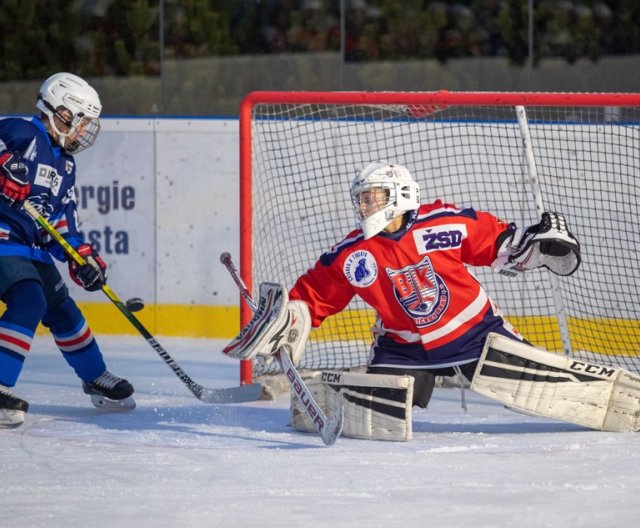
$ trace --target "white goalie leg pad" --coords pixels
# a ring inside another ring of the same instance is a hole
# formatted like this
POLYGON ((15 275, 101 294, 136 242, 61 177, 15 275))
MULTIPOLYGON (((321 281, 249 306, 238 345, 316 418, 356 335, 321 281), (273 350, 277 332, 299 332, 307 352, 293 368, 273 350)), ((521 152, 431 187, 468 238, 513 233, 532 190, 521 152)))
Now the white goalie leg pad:
MULTIPOLYGON (((322 371, 315 371, 313 372, 306 372, 301 375, 311 396, 326 415, 329 408, 327 401, 328 394, 326 388, 322 382, 322 371)), ((305 432, 315 432, 316 430, 312 421, 305 411, 302 403, 292 390, 290 402, 291 426, 297 430, 305 432)), ((337 401, 332 404, 336 406, 337 401)))
POLYGON ((640 431, 640 377, 625 370, 603 365, 594 364, 570 357, 542 350, 491 332, 487 339, 477 368, 471 384, 470 390, 503 403, 512 408, 537 415, 561 420, 598 430, 609 431, 640 431))
MULTIPOLYGON (((344 409, 344 424, 341 436, 370 440, 407 441, 412 439, 412 407, 414 378, 410 376, 325 371, 315 373, 304 381, 318 405, 328 414, 332 414, 339 406, 341 397, 344 409)), ((315 432, 313 425, 296 397, 292 395, 291 404, 292 426, 298 430, 309 432, 315 432)))
POLYGON ((283 337, 282 332, 288 323, 289 313, 287 309, 288 299, 288 294, 280 284, 270 283, 261 283, 259 291, 259 297, 256 310, 252 319, 240 332, 236 338, 223 349, 223 354, 242 360, 252 359, 257 353, 272 354, 278 349, 283 337))

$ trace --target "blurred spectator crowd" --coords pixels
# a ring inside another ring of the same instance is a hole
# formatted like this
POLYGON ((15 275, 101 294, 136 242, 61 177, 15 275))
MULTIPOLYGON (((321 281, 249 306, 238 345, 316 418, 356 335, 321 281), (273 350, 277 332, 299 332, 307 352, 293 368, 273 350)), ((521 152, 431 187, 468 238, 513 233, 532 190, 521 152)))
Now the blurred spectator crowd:
MULTIPOLYGON (((442 62, 455 57, 506 56, 514 63, 522 64, 528 56, 528 0, 478 0, 456 1, 410 0, 343 0, 345 11, 343 20, 345 37, 341 44, 340 0, 251 0, 243 2, 241 9, 235 13, 232 28, 245 53, 340 50, 342 45, 346 61, 386 60, 420 58, 435 58, 442 62)), ((534 5, 534 48, 536 57, 563 57, 571 63, 581 56, 596 60, 603 55, 638 53, 640 49, 640 2, 633 0, 581 0, 535 0, 534 5)))
MULTIPOLYGON (((2 0, 3 8, 0 13, 0 81, 36 78, 56 69, 69 69, 84 75, 159 75, 162 60, 249 54, 328 52, 341 52, 346 62, 388 60, 436 59, 441 62, 460 57, 507 57, 512 64, 524 64, 529 58, 529 0, 521 0, 180 0, 2 0)), ((601 56, 640 53, 640 0, 534 0, 533 41, 534 63, 550 57, 561 57, 571 63, 581 58, 597 61, 601 56)))

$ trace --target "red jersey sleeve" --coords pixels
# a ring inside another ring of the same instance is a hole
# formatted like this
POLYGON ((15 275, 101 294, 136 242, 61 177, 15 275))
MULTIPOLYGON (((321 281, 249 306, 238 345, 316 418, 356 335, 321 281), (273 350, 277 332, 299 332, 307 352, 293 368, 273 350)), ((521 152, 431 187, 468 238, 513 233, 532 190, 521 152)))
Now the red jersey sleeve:
POLYGON ((318 327, 326 317, 338 313, 344 309, 355 294, 354 289, 345 278, 341 270, 340 258, 334 258, 330 263, 323 263, 322 259, 317 262, 314 267, 298 278, 295 284, 289 293, 290 300, 303 300, 309 307, 313 327, 318 327))
POLYGON ((487 212, 480 211, 476 211, 476 219, 468 223, 469 232, 462 244, 462 260, 466 263, 475 266, 490 266, 495 259, 497 251, 496 242, 500 234, 510 227, 510 224, 502 220, 487 212))

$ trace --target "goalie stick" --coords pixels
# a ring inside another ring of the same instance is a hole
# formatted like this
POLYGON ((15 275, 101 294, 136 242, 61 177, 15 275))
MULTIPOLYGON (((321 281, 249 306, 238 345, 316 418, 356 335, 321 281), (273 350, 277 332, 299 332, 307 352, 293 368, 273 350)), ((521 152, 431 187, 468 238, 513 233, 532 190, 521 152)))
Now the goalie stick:
MULTIPOLYGON (((540 218, 545 210, 543 202, 536 162, 533 151, 533 145, 526 110, 524 106, 516 106, 515 108, 521 135, 529 180, 531 185, 536 211, 540 218)), ((558 279, 552 272, 549 276, 556 314, 558 321, 564 353, 569 356, 574 355, 568 328, 568 323, 558 279)))
MULTIPOLYGON (((342 431, 344 420, 344 408, 341 404, 339 410, 334 416, 327 416, 314 399, 311 392, 304 382, 284 347, 279 347, 274 354, 281 367, 286 379, 294 393, 298 398, 307 416, 311 419, 316 430, 327 447, 334 444, 342 431)), ((220 256, 221 261, 228 271, 238 287, 243 298, 252 311, 256 312, 257 306, 234 264, 228 252, 223 252, 220 256)))
MULTIPOLYGON (((262 387, 257 384, 245 385, 229 388, 207 388, 199 384, 189 377, 162 346, 118 297, 108 285, 104 284, 101 289, 111 301, 130 322, 171 369, 187 388, 202 402, 219 404, 228 403, 237 403, 260 400, 262 394, 262 387)), ((39 212, 33 205, 25 201, 22 206, 26 213, 30 216, 64 249, 65 253, 79 265, 84 265, 86 261, 55 229, 39 212)))

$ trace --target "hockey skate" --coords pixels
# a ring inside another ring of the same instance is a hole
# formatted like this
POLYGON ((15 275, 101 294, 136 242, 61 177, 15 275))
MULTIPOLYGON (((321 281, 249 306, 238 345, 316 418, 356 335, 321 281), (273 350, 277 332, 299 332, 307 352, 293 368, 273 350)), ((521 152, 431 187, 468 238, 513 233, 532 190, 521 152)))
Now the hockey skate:
POLYGON ((118 410, 131 410, 135 408, 136 404, 133 397, 134 389, 132 385, 126 380, 116 376, 106 371, 91 382, 83 382, 82 386, 85 393, 89 395, 94 406, 101 409, 118 410))
POLYGON ((29 403, 12 395, 10 390, 6 387, 0 385, 0 428, 14 428, 19 426, 24 422, 25 414, 28 411, 29 403))

